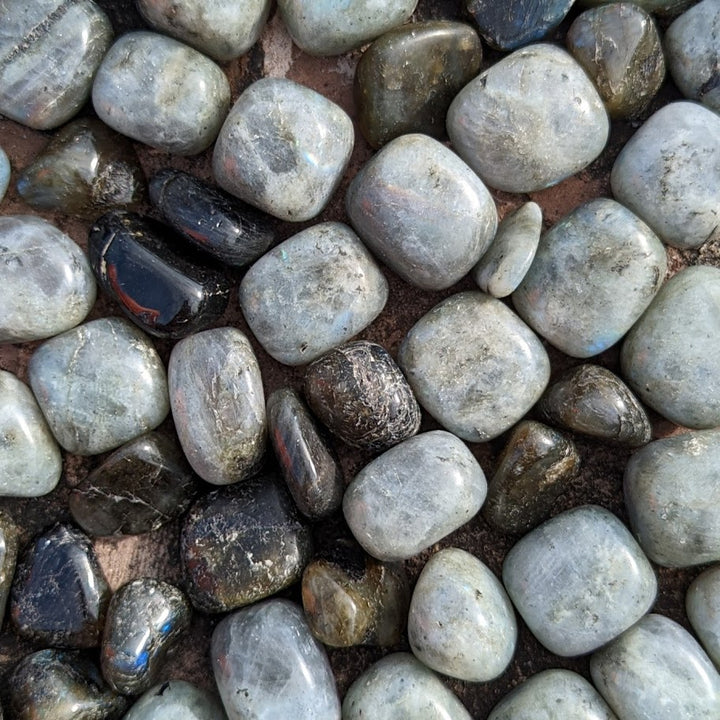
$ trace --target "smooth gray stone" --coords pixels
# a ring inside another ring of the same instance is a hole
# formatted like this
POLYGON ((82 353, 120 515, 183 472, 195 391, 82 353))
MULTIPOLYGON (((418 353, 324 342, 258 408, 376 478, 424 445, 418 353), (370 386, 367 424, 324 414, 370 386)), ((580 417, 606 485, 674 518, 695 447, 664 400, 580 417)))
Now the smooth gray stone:
POLYGON ((342 720, 420 720, 473 720, 459 700, 440 680, 434 673, 409 653, 395 653, 386 656, 374 664, 358 677, 348 690, 342 705, 342 720))
POLYGON ((96 299, 96 284, 86 256, 73 240, 53 225, 39 217, 21 215, 0 217, 0 343, 18 343, 47 338, 69 329, 82 322, 90 311, 96 299))
POLYGON ((341 715, 340 704, 332 671, 323 646, 311 634, 301 607, 285 599, 271 599, 233 613, 220 622, 213 633, 211 653, 215 678, 229 720, 276 720, 280 718, 301 718, 305 720, 339 720, 341 715))
POLYGON ((221 68, 204 55, 172 38, 148 31, 134 31, 121 36, 105 55, 94 80, 92 98, 96 113, 106 124, 121 133, 162 151, 183 155, 198 154, 210 146, 216 138, 230 106, 230 86, 221 68))
POLYGON ((347 212, 356 231, 373 253, 406 281, 425 290, 437 290, 449 287, 466 275, 490 245, 497 228, 497 213, 493 199, 482 181, 458 156, 437 140, 423 134, 407 134, 392 140, 369 160, 351 182, 346 197, 347 212))
POLYGON ((483 291, 495 297, 500 298, 510 295, 521 282, 531 265, 536 253, 542 229, 542 209, 533 201, 526 203, 504 217, 498 227, 494 240, 472 271, 473 279, 483 291))
POLYGON ((715 0, 703 0, 689 9, 674 21, 667 30, 664 37, 664 45, 668 66, 675 83, 686 97, 698 100, 714 111, 720 112, 720 65, 718 61, 720 53, 720 4, 715 0))
POLYGON ((112 41, 113 31, 108 17, 95 3, 88 0, 5 0, 0 7, 0 113, 15 121, 38 130, 52 129, 64 123, 75 115, 89 98, 94 74, 112 41))
POLYGON ((11 165, 8 157, 4 150, 0 147, 0 201, 1 203, 8 188, 11 174, 11 165))
POLYGON ((466 523, 478 512, 486 496, 487 485, 483 471, 472 454, 462 441, 447 431, 438 430, 420 434, 393 447, 372 461, 361 470, 347 488, 343 501, 343 513, 353 535, 369 554, 381 560, 389 561, 406 559, 420 552, 466 523))
POLYGON ((411 328, 400 347, 398 362, 422 406, 447 429, 469 442, 483 442, 498 436, 518 422, 540 397, 548 382, 550 367, 548 356, 540 341, 530 329, 503 302, 477 291, 468 291, 451 296, 434 307, 411 328))
POLYGON ((222 126, 213 154, 213 172, 217 183, 228 192, 282 220, 298 222, 312 219, 323 210, 338 186, 349 161, 354 143, 354 131, 352 121, 342 108, 312 89, 287 79, 266 77, 253 83, 239 97, 222 126))
MULTIPOLYGON (((674 17, 680 13, 695 2, 695 0, 635 0, 635 3, 649 13, 655 14, 661 17, 674 17)), ((578 5, 589 7, 613 3, 618 0, 579 0, 578 5)))
POLYGON ((189 45, 219 62, 226 62, 247 53, 259 38, 267 20, 271 4, 270 0, 209 0, 200 4, 193 0, 136 0, 137 7, 143 17, 152 27, 189 45))
POLYGON ((503 582, 515 606, 536 638, 549 650, 562 657, 571 657, 595 650, 619 635, 647 612, 655 601, 657 582, 652 567, 629 531, 614 514, 599 506, 585 505, 563 512, 523 537, 508 553, 503 564, 503 582))
POLYGON ((473 555, 459 548, 446 548, 433 555, 424 566, 413 591, 408 618, 408 637, 411 648, 416 657, 432 669, 449 676, 471 682, 487 682, 502 674, 512 659, 517 641, 517 625, 512 605, 501 583, 485 564, 473 555))
POLYGON ((644 314, 627 335, 620 356, 623 376, 642 401, 673 422, 692 428, 710 428, 720 425, 720 354, 718 348, 720 341, 720 269, 708 266, 693 266, 680 271, 663 286, 644 314))
POLYGON ((380 314, 388 298, 388 284, 371 255, 350 227, 338 222, 325 222, 311 227, 289 238, 271 250, 253 264, 242 280, 239 293, 241 309, 253 333, 268 354, 280 362, 290 365, 301 365, 311 362, 332 348, 345 342, 365 328, 380 314))
POLYGON ((18 528, 8 514, 0 511, 0 624, 3 623, 9 595, 15 571, 19 547, 20 533, 18 528))
POLYGON ((203 689, 198 688, 188 682, 181 680, 170 680, 152 687, 136 700, 131 709, 123 716, 123 720, 228 720, 219 700, 215 695, 203 689))
POLYGON ((594 684, 621 720, 677 720, 684 718, 695 720, 716 720, 720 715, 720 675, 695 639, 680 625, 666 617, 650 613, 625 633, 590 658, 590 671, 594 684))
POLYGON ((599 354, 620 340, 642 314, 658 291, 665 277, 667 262, 664 247, 647 225, 620 204, 610 199, 599 198, 585 203, 565 216, 542 236, 533 264, 511 299, 518 314, 537 332, 563 352, 573 357, 586 358, 599 354))
POLYGON ((266 448, 266 418, 264 393, 259 365, 249 340, 240 330, 230 327, 220 327, 193 334, 177 343, 172 350, 168 367, 168 379, 171 407, 176 430, 185 455, 196 473, 207 482, 217 485, 230 484, 244 479, 258 469, 266 448))
POLYGON ((718 220, 717 199, 720 194, 720 116, 698 103, 682 101, 667 104, 651 116, 630 139, 616 159, 611 174, 611 186, 614 197, 644 220, 666 244, 682 249, 697 248, 707 242, 720 238, 720 224, 718 220))
POLYGON ((337 3, 324 0, 278 0, 278 7, 284 22, 295 44, 309 54, 322 56, 342 54, 372 40, 408 20, 414 11, 418 0, 398 0, 388 3, 371 0, 355 0, 351 3, 343 3, 341 11, 337 3))
POLYGON ((577 673, 562 669, 551 669, 537 673, 518 685, 495 706, 488 717, 488 720, 566 720, 618 720, 594 687, 583 677, 577 673))
POLYGON ((454 148, 488 185, 499 190, 521 193, 532 192, 555 184, 586 167, 602 152, 608 138, 609 120, 601 99, 592 83, 580 66, 567 52, 551 44, 538 43, 516 51, 493 65, 473 80, 456 96, 447 114, 447 129, 454 148))
POLYGON ((84 455, 98 454, 110 450, 159 425, 169 412, 169 403, 165 370, 159 355, 146 335, 125 319, 110 317, 92 321, 46 341, 32 355, 28 369, 31 387, 55 437, 63 448, 69 452, 84 455))
POLYGON ((631 527, 648 557, 659 565, 669 567, 686 567, 720 560, 720 485, 718 481, 718 468, 720 464, 720 429, 691 432, 655 441, 647 445, 630 458, 624 473, 624 494, 631 527))
POLYGON ((695 632, 708 655, 712 660, 716 667, 720 669, 720 565, 715 565, 698 575, 687 590, 685 605, 688 618, 695 632))
POLYGON ((0 370, 0 463, 0 496, 19 497, 35 497, 47 494, 56 487, 62 473, 62 458, 60 450, 30 389, 12 373, 0 370))

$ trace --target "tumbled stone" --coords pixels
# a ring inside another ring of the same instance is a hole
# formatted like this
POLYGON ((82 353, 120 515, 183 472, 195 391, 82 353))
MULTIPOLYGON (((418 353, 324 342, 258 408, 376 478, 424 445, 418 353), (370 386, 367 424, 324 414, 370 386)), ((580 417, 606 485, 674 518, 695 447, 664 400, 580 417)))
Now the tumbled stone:
POLYGON ((17 497, 35 497, 47 494, 56 487, 62 473, 62 459, 60 450, 30 389, 12 373, 0 370, 0 459, 0 496, 17 497))
POLYGON ((489 246, 497 228, 497 213, 493 199, 482 181, 457 155, 437 140, 421 134, 409 134, 394 139, 367 162, 350 184, 346 197, 347 212, 354 227, 370 250, 406 281, 425 290, 436 290, 450 287, 467 274, 489 246))
POLYGON ((513 546, 503 562, 503 581, 513 603, 533 634, 548 649, 563 658, 591 652, 616 637, 638 620, 649 610, 655 600, 657 583, 652 567, 629 531, 612 512, 598 506, 586 505, 563 512, 529 533, 513 546))
POLYGON ((609 121, 601 99, 591 81, 572 56, 556 46, 541 43, 518 50, 491 66, 462 89, 450 106, 447 117, 447 129, 454 148, 490 187, 511 192, 526 193, 553 185, 586 167, 602 152, 608 137, 609 121))
POLYGON ((652 430, 647 414, 631 391, 614 373, 599 365, 583 364, 570 369, 564 373, 548 387, 536 407, 540 416, 544 421, 568 430, 632 447, 643 445, 651 440, 652 430))
POLYGON ((187 459, 197 474, 206 481, 216 485, 230 484, 250 476, 260 466, 266 447, 266 424, 265 401, 260 368, 248 339, 240 330, 230 327, 221 327, 194 334, 177 343, 172 350, 168 367, 170 401, 176 430, 187 459))
POLYGON ((698 575, 687 590, 685 605, 687 616, 697 636, 717 668, 720 668, 720 565, 715 565, 698 575))
POLYGON ((34 0, 31 4, 21 0, 6 0, 0 9, 0 26, 4 29, 0 41, 0 113, 15 121, 38 130, 52 129, 61 125, 74 116, 89 98, 93 77, 112 40, 113 31, 108 16, 91 0, 34 0))
POLYGON ((631 138, 618 155, 611 173, 611 186, 614 197, 644 220, 666 244, 682 249, 697 248, 706 242, 720 238, 720 224, 717 220, 717 198, 720 193, 720 117, 709 109, 693 102, 682 101, 667 104, 651 116, 631 138))
POLYGON ((388 295, 388 284, 376 263, 354 232, 347 226, 338 222, 326 222, 311 227, 289 238, 259 259, 246 273, 240 285, 240 305, 250 329, 268 354, 280 362, 290 365, 299 365, 311 362, 332 348, 350 339, 370 324, 384 308, 388 295))
POLYGON ((720 676, 698 643, 682 626, 662 615, 649 614, 610 644, 593 654, 590 660, 590 670, 594 684, 621 720, 648 718, 655 720, 676 720, 680 718, 711 720, 720 716, 720 676))
POLYGON ((242 267, 254 261, 275 243, 276 235, 273 220, 266 215, 194 177, 181 171, 168 168, 155 174, 150 182, 150 199, 162 215, 163 219, 194 246, 230 266, 242 267))
POLYGON ((576 720, 618 720, 593 686, 582 675, 563 669, 551 669, 537 673, 518 685, 495 706, 488 717, 488 720, 536 720, 540 717, 547 720, 565 720, 569 718, 576 720))
POLYGON ((344 481, 338 459, 309 410, 298 394, 290 388, 279 388, 269 396, 266 407, 269 436, 281 471, 291 495, 301 513, 313 521, 332 514, 340 507, 344 490, 344 481))
POLYGON ((134 535, 153 531, 182 515, 188 508, 198 490, 198 485, 190 467, 176 442, 168 436, 155 432, 150 432, 130 441, 114 452, 87 476, 71 489, 68 501, 69 507, 75 521, 91 536, 134 535))
POLYGON ((70 123, 55 134, 48 145, 21 173, 17 182, 18 193, 31 207, 42 210, 54 210, 91 219, 113 208, 136 206, 143 201, 145 193, 145 177, 130 142, 94 118, 83 118, 70 123))
POLYGON ((218 698, 213 694, 206 690, 196 687, 190 683, 182 680, 169 680, 155 686, 146 691, 133 705, 128 713, 124 715, 123 720, 228 720, 218 698))
POLYGON ((354 91, 361 133, 372 147, 379 147, 396 137, 408 133, 421 133, 438 138, 445 138, 445 116, 454 97, 480 70, 482 59, 482 47, 477 34, 468 24, 448 21, 429 21, 414 23, 396 28, 382 35, 365 50, 355 70, 354 91))
POLYGON ((1 203, 8 188, 11 174, 11 165, 8 157, 4 149, 0 147, 0 201, 1 203))
POLYGON ((80 247, 69 237, 47 221, 35 216, 2 216, 0 220, 0 343, 18 343, 47 338, 74 327, 87 316, 96 299, 96 287, 88 261, 80 247))
POLYGON ((10 597, 10 615, 14 629, 22 636, 48 646, 84 648, 99 645, 110 595, 110 591, 89 538, 71 526, 57 525, 35 539, 24 552, 17 565, 10 597))
POLYGON ((126 33, 117 40, 104 57, 95 77, 92 92, 93 107, 100 119, 116 131, 160 150, 180 155, 194 155, 208 148, 216 138, 227 113, 230 102, 230 89, 228 81, 221 68, 204 55, 178 41, 160 34, 143 30, 126 33))
POLYGON ((178 39, 220 62, 229 61, 246 53, 258 40, 267 19, 271 5, 270 0, 253 0, 239 4, 234 0, 217 0, 199 5, 192 0, 136 0, 137 7, 143 17, 153 28, 178 39))
POLYGON ((287 79, 267 77, 252 83, 239 97, 222 126, 213 154, 213 170, 216 181, 226 191, 282 220, 299 222, 313 218, 321 212, 338 186, 350 158, 354 143, 353 123, 343 109, 314 90, 287 79))
POLYGON ((372 665, 356 679, 347 692, 342 705, 342 720, 364 720, 369 717, 375 720, 409 720, 416 717, 425 720, 473 720, 459 700, 430 669, 408 653, 394 653, 383 658, 372 665))
POLYGON ((212 492, 194 504, 184 521, 181 537, 181 556, 187 581, 187 592, 194 605, 204 612, 223 612, 252 603, 275 593, 299 580, 312 552, 310 529, 301 520, 281 480, 273 475, 260 475, 235 485, 212 492))
POLYGON ((10 517, 5 512, 0 512, 0 626, 3 622, 8 598, 15 571, 19 544, 19 532, 17 527, 10 517))
POLYGON ((417 581, 411 600, 408 618, 408 639, 413 653, 427 666, 448 676, 471 682, 487 682, 502 674, 512 659, 517 641, 517 625, 512 605, 501 583, 485 564, 473 555, 459 548, 446 548, 434 554, 425 565, 417 581))
MULTIPOLYGON (((637 0, 636 3, 646 11, 664 18, 676 16, 696 1, 694 0, 637 0)), ((614 2, 617 0, 579 0, 578 5, 585 6, 596 6, 614 2)))
POLYGON ((621 351, 621 365, 624 378, 642 401, 673 422, 692 428, 708 428, 720 425, 720 355, 717 350, 720 339, 720 269, 708 266, 696 266, 684 269, 665 284, 644 314, 628 334, 621 351))
POLYGON ((386 451, 363 468, 347 488, 343 501, 343 510, 347 523, 356 539, 370 555, 385 561, 402 560, 417 554, 472 519, 481 507, 486 495, 487 485, 482 469, 465 444, 455 436, 443 430, 436 430, 415 436, 386 451))
POLYGON ((338 12, 338 7, 331 3, 319 3, 314 0, 278 0, 278 8, 284 22, 293 40, 301 49, 310 54, 319 56, 338 55, 354 49, 367 42, 400 25, 410 18, 417 4, 417 0, 396 0, 391 3, 378 3, 371 0, 362 0, 343 6, 342 12, 338 12))
POLYGON ((45 649, 25 656, 15 667, 9 676, 6 688, 10 698, 10 705, 17 720, 37 720, 44 718, 55 720, 117 720, 122 717, 128 701, 107 687, 96 665, 80 653, 45 649))
POLYGON ((558 431, 534 421, 522 421, 513 430, 498 460, 495 471, 488 484, 487 498, 482 510, 484 518, 495 528, 507 533, 522 533, 531 529, 549 517, 557 499, 568 490, 579 469, 580 457, 574 443, 558 431))
POLYGON ((191 616, 190 604, 181 591, 168 583, 151 578, 140 578, 123 585, 113 594, 107 613, 101 648, 101 667, 104 678, 117 691, 125 695, 145 693, 156 681, 168 652, 189 627, 191 616))
POLYGON ((534 333, 502 302, 482 293, 468 291, 451 296, 434 307, 411 328, 400 347, 398 362, 422 406, 447 429, 469 442, 483 442, 498 436, 518 422, 540 397, 548 381, 550 368, 547 353, 534 333))
POLYGON ((421 412, 413 393, 401 371, 385 348, 375 343, 361 340, 345 344, 326 353, 307 367, 304 382, 305 396, 312 411, 336 436, 349 445, 381 451, 416 434, 420 426, 421 412))
POLYGON ((141 331, 124 319, 113 317, 94 320, 46 341, 32 355, 28 369, 31 387, 55 437, 63 448, 69 452, 84 455, 98 454, 114 448, 158 426, 168 414, 169 404, 165 369, 157 351, 141 331))
POLYGON ((311 634, 300 607, 287 600, 273 599, 236 612, 222 620, 213 633, 211 653, 215 678, 229 720, 243 720, 250 717, 262 720, 297 717, 306 720, 340 720, 340 704, 332 671, 323 647, 311 634))
POLYGON ((566 215, 542 236, 533 264, 512 297, 517 312, 536 331, 561 351, 573 357, 586 358, 599 354, 620 340, 645 310, 659 289, 665 277, 667 262, 664 246, 646 224, 619 203, 607 198, 598 198, 585 203, 566 215))

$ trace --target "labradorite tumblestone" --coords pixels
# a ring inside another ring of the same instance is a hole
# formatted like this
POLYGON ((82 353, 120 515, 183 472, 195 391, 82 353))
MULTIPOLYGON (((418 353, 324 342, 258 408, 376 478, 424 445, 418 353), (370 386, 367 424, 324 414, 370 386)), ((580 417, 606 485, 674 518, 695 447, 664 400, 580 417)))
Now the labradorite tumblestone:
POLYGON ((186 681, 173 679, 160 683, 149 689, 135 701, 130 710, 123 716, 123 720, 228 720, 226 715, 217 696, 207 690, 199 688, 186 681))
POLYGON ((0 203, 3 200, 8 187, 11 175, 11 165, 8 156, 2 147, 0 147, 0 203))
POLYGON ((0 511, 0 625, 4 620, 6 606, 15 570, 19 546, 19 530, 8 514, 0 511))
POLYGON ((695 632, 706 651, 717 667, 720 669, 720 565, 714 565, 697 576, 688 589, 686 596, 685 606, 688 618, 695 632))

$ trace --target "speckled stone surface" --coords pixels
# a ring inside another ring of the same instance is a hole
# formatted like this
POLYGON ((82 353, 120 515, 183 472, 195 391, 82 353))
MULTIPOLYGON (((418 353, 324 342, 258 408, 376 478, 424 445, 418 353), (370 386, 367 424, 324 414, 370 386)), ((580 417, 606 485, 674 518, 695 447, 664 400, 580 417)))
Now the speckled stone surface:
POLYGON ((8 598, 15 570, 19 546, 19 532, 18 528, 9 515, 4 512, 0 512, 0 625, 3 622, 8 598))
POLYGON ((5 194, 9 185, 11 174, 11 165, 8 157, 4 149, 0 147, 0 203, 4 198, 5 194))
POLYGON ((218 698, 212 693, 183 680, 170 680, 158 684, 146 691, 141 697, 136 700, 127 714, 123 716, 123 720, 228 720, 218 698))
POLYGON ((230 90, 228 81, 221 68, 204 55, 172 38, 148 31, 133 31, 118 38, 103 59, 94 80, 92 94, 93 106, 100 119, 118 132, 163 151, 183 155, 192 155, 202 152, 215 140, 229 108, 230 90))
POLYGON ((451 296, 434 307, 411 328, 400 347, 398 361, 421 405, 447 429, 469 442, 483 442, 498 436, 518 422, 540 397, 548 382, 550 369, 548 355, 536 335, 502 302, 480 292, 468 291, 451 296))
POLYGON ((714 663, 716 668, 720 669, 720 565, 714 565, 698 575, 688 589, 685 600, 685 604, 687 615, 692 627, 708 655, 714 663))
POLYGON ((529 533, 513 546, 503 562, 503 582, 515 606, 537 639, 552 652, 564 658, 594 651, 619 635, 644 615, 655 601, 657 582, 653 569, 629 530, 609 511, 598 506, 586 505, 563 512, 529 533))

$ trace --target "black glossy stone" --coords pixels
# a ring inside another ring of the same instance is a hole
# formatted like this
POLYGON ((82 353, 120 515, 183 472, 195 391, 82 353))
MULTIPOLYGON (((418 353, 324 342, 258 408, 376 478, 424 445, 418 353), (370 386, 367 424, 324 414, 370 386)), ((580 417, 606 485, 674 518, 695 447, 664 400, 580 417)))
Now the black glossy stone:
POLYGON ((229 300, 230 282, 218 271, 192 262, 171 245, 170 230, 165 238, 151 222, 134 213, 123 211, 114 211, 101 216, 89 230, 88 253, 93 271, 101 286, 119 305, 123 312, 136 324, 151 335, 166 338, 180 338, 208 327, 222 316, 229 300))
POLYGON ((130 441, 113 453, 69 492, 69 507, 75 521, 91 536, 134 535, 153 531, 184 513, 196 495, 198 488, 196 478, 176 441, 161 433, 151 432, 130 441))
POLYGON ((36 538, 26 550, 17 565, 10 597, 10 615, 17 634, 49 646, 84 648, 98 646, 110 597, 110 591, 90 541, 86 535, 70 526, 57 525, 36 538))
POLYGON ((276 241, 275 220, 269 216, 191 175, 178 170, 168 168, 157 173, 150 181, 150 199, 160 212, 164 220, 195 246, 230 266, 241 267, 249 264, 262 255, 276 241))

